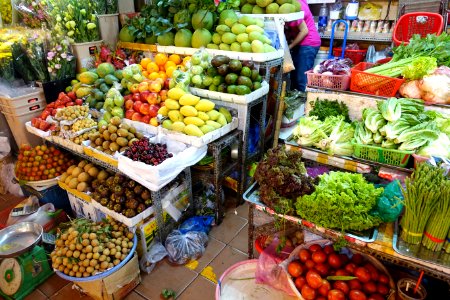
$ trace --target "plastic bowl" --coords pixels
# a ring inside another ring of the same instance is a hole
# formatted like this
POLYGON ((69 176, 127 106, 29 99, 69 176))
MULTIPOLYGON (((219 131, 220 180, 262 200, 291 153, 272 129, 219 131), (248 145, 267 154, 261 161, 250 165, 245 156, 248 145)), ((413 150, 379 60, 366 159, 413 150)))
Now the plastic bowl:
POLYGON ((418 287, 417 292, 413 297, 413 292, 417 282, 416 280, 409 278, 402 278, 397 282, 397 286, 398 294, 399 298, 405 300, 421 300, 426 299, 427 295, 427 293, 425 289, 422 285, 419 285, 419 289, 418 287), (408 285, 408 293, 405 293, 405 290, 408 285))

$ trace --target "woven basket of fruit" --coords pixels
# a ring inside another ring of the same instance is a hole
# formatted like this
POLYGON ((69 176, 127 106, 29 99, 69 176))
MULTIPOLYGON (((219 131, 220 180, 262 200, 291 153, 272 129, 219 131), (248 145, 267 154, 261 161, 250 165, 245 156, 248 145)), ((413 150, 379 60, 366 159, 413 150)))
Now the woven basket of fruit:
POLYGON ((383 264, 373 257, 354 250, 343 248, 340 252, 336 252, 329 240, 316 240, 299 246, 293 251, 288 259, 281 264, 289 274, 289 284, 299 299, 316 299, 327 298, 332 300, 343 299, 366 299, 377 300, 385 299, 394 300, 396 288, 394 281, 383 264))

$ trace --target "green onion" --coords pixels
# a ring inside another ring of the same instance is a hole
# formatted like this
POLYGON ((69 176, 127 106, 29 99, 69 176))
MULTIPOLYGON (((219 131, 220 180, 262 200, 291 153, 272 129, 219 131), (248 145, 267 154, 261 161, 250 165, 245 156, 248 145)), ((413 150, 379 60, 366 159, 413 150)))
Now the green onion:
POLYGON ((449 232, 448 232, 446 241, 444 245, 444 249, 446 253, 450 253, 450 229, 449 232))

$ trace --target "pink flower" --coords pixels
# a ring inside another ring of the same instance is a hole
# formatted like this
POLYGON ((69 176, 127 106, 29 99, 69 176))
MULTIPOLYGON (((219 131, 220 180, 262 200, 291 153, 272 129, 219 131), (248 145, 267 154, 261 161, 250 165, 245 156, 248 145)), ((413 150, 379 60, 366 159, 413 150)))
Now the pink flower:
POLYGON ((55 67, 57 69, 61 69, 61 65, 60 64, 56 64, 55 67))

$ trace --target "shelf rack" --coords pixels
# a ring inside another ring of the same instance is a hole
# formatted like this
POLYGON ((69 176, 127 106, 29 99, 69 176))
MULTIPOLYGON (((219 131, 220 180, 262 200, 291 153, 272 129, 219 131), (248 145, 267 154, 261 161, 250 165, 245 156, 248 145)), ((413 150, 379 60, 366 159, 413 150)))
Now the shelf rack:
MULTIPOLYGON (((348 40, 366 41, 375 42, 382 42, 391 43, 392 41, 392 33, 377 33, 357 32, 348 32, 347 39, 348 40)), ((343 39, 344 33, 343 31, 336 31, 334 35, 334 39, 341 40, 343 39)), ((326 39, 330 39, 331 37, 331 32, 328 32, 328 31, 321 34, 320 35, 321 38, 326 39)))

